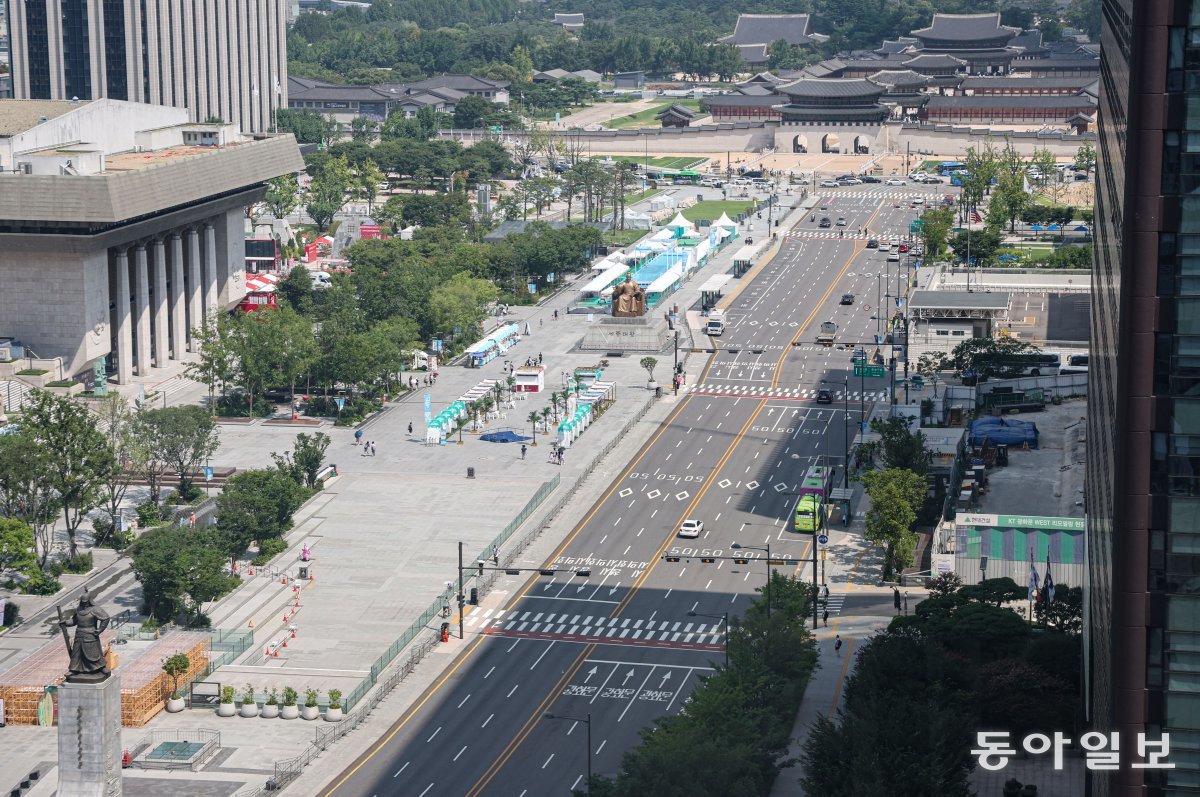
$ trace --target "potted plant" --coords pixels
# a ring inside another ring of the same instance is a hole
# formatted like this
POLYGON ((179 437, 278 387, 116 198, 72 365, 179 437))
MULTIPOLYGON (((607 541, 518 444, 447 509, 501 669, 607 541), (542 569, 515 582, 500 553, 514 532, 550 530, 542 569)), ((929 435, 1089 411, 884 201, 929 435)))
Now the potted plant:
POLYGON ((329 705, 325 713, 325 717, 326 721, 334 722, 339 721, 343 718, 343 713, 341 701, 342 692, 336 689, 332 689, 328 691, 329 705))
POLYGON ((242 705, 239 711, 239 716, 249 718, 258 716, 259 710, 255 697, 255 691, 252 685, 248 684, 243 688, 242 699, 242 705))
POLYGON ((261 711, 262 718, 277 718, 280 712, 278 690, 273 686, 268 694, 268 697, 261 711))
POLYGON ((235 691, 233 686, 223 686, 221 690, 220 701, 217 710, 217 715, 221 717, 233 717, 236 713, 234 702, 235 691))
POLYGON ((178 653, 164 660, 162 668, 170 680, 171 684, 170 696, 166 702, 166 710, 171 713, 178 713, 184 709, 184 701, 179 693, 179 678, 186 673, 190 666, 190 662, 186 654, 178 653))
POLYGON ((283 701, 280 714, 281 719, 289 720, 298 718, 299 714, 299 710, 297 705, 298 692, 293 688, 289 686, 284 688, 283 693, 283 701))
POLYGON ((656 358, 650 357, 644 357, 639 361, 639 365, 647 371, 648 375, 648 380, 647 389, 652 390, 657 389, 657 384, 654 378, 653 372, 658 362, 656 358))
POLYGON ((300 716, 306 720, 315 720, 319 718, 320 714, 318 703, 318 697, 319 693, 316 689, 308 688, 305 692, 305 702, 303 706, 300 710, 300 716))

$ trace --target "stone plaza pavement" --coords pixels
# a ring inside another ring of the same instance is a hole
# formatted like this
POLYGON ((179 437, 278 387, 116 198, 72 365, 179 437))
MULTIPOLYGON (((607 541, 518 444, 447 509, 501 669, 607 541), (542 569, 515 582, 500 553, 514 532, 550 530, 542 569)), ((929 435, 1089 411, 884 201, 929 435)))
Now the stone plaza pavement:
MULTIPOLYGON (((464 434, 464 445, 424 446, 423 387, 363 424, 364 438, 376 442, 377 456, 365 456, 353 443, 353 428, 320 426, 332 439, 328 455, 339 475, 298 513, 287 551, 208 611, 215 627, 252 630, 255 644, 233 663, 222 667, 208 680, 236 686, 338 688, 347 694, 366 676, 374 661, 431 606, 441 606, 447 582, 457 579, 458 542, 464 542, 464 563, 469 567, 544 485, 558 476, 559 483, 516 535, 533 539, 519 555, 501 548, 502 563, 516 556, 516 566, 538 567, 683 396, 653 400, 636 354, 611 360, 602 378, 617 383, 617 402, 567 451, 563 465, 550 463, 544 435, 521 461, 518 445, 486 443, 464 434), (311 581, 295 582, 304 543, 312 550, 311 581), (288 645, 266 659, 267 646, 286 637, 288 645)), ((210 710, 196 709, 173 715, 161 714, 145 729, 125 729, 126 748, 151 729, 211 729, 221 732, 221 752, 198 773, 127 772, 128 794, 226 794, 263 784, 274 772, 273 762, 301 754, 324 723, 216 717, 210 710)), ((530 334, 504 357, 518 363, 540 355, 547 370, 547 391, 561 386, 561 372, 595 363, 605 353, 576 350, 588 323, 586 316, 565 314, 579 281, 537 307, 516 308, 504 322, 529 324, 530 334)), ((378 706, 366 730, 350 734, 335 750, 316 759, 289 792, 312 794, 364 746, 437 676, 464 644, 454 639, 438 646, 378 706)), ((53 729, 8 728, 0 788, 14 786, 33 768, 43 776, 30 794, 51 794, 56 778, 46 764, 56 758, 53 729)), ((299 429, 259 423, 223 426, 215 466, 257 467, 271 464, 270 452, 287 450, 299 429)), ((502 378, 503 357, 476 370, 444 364, 436 386, 428 389, 435 414, 483 379, 502 378)), ((123 559, 92 578, 119 582, 105 598, 109 605, 136 605, 137 586, 123 559)), ((728 271, 736 242, 696 274, 670 301, 685 309, 698 300, 698 288, 708 276, 728 271)), ((487 430, 510 428, 527 435, 526 415, 549 404, 543 393, 520 400, 487 430)), ((159 387, 172 403, 199 400, 204 388, 177 378, 159 387)), ((525 578, 501 575, 481 602, 485 606, 518 589, 525 578)), ((691 378, 703 360, 680 345, 680 357, 691 378)), ((670 373, 671 350, 658 354, 660 380, 670 373)), ((766 239, 766 221, 756 221, 747 235, 766 239)), ((782 232, 803 213, 803 209, 778 228, 782 232)), ((425 625, 432 632, 442 620, 436 616, 425 625)), ((46 639, 56 629, 42 625, 46 639)))

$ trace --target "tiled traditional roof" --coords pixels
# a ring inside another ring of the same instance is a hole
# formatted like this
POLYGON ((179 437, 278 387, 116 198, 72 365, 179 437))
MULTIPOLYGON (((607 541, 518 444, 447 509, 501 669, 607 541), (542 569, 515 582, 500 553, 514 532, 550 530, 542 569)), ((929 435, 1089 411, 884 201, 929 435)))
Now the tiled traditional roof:
POLYGON ((887 89, 864 78, 829 78, 825 79, 803 78, 794 82, 780 86, 779 91, 793 98, 851 98, 879 96, 887 89))
POLYGON ((927 107, 931 110, 945 108, 961 108, 966 109, 1031 107, 1072 109, 1087 113, 1095 109, 1095 103, 1088 98, 1071 95, 1030 95, 942 96, 938 95, 931 98, 927 107))
POLYGON ((966 61, 950 55, 929 53, 915 56, 903 62, 903 66, 910 68, 961 68, 967 65, 966 61))
POLYGON ((882 70, 868 77, 873 82, 884 86, 897 87, 910 87, 917 88, 927 85, 929 81, 929 77, 910 70, 882 70))
POLYGON ((812 32, 812 18, 807 14, 742 14, 738 17, 733 34, 722 38, 722 42, 740 45, 755 44, 765 44, 782 39, 793 45, 799 45, 826 41, 829 37, 812 32))
POLYGON ((931 26, 911 32, 914 37, 943 41, 968 42, 984 41, 1006 37, 1011 38, 1022 32, 1019 28, 1001 25, 999 12, 978 14, 949 14, 935 13, 931 26))

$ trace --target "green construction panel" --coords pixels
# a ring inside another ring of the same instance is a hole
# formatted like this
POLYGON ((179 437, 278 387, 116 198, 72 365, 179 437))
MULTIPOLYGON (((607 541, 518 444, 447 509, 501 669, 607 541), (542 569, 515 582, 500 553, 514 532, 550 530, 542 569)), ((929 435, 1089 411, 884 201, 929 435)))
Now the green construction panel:
POLYGON ((968 530, 967 553, 967 558, 978 559, 980 555, 980 535, 978 530, 974 529, 968 530))
POLYGON ((1076 564, 1076 535, 1066 534, 1060 534, 1061 561, 1065 564, 1076 564))
POLYGON ((991 557, 995 560, 1000 560, 1004 559, 1004 533, 1001 529, 989 529, 990 534, 991 557))

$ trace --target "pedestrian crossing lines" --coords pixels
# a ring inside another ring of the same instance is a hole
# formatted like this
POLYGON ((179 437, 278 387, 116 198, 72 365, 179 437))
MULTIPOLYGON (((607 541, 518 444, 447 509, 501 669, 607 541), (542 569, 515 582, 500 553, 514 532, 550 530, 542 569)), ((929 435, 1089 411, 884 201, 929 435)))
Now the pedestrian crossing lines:
MULTIPOLYGON (((794 400, 815 400, 818 391, 814 388, 795 388, 773 387, 765 385, 737 385, 709 383, 702 383, 691 387, 690 392, 697 395, 751 397, 756 398, 794 400)), ((843 391, 833 392, 833 400, 838 401, 881 401, 886 399, 888 391, 855 391, 848 394, 843 391)))
POLYGON ((825 199, 874 199, 901 200, 905 202, 910 202, 916 197, 926 201, 932 194, 936 199, 936 192, 923 192, 911 189, 906 191, 897 187, 893 190, 864 190, 860 189, 847 191, 836 191, 826 188, 820 192, 820 198, 825 199))
POLYGON ((725 640, 721 622, 688 622, 681 620, 650 620, 565 613, 553 613, 498 609, 472 613, 463 623, 487 635, 532 638, 548 638, 565 641, 594 642, 629 645, 644 644, 707 649, 712 646, 721 646, 725 640))
POLYGON ((819 609, 823 612, 827 610, 831 617, 840 615, 845 602, 846 594, 839 594, 831 593, 828 597, 819 599, 819 609))

